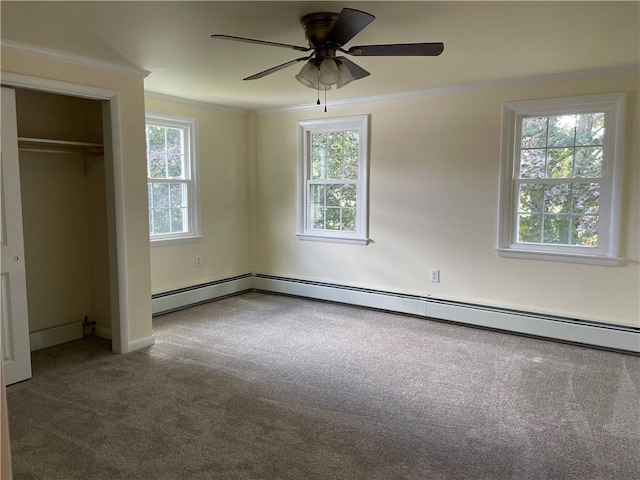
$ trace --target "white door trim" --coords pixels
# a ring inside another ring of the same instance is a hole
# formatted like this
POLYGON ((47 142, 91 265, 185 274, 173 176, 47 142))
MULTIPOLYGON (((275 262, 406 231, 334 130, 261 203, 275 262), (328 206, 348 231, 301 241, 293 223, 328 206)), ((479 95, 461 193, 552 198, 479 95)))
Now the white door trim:
MULTIPOLYGON (((2 84, 8 86, 16 88, 20 87, 47 92, 108 101, 110 114, 110 142, 105 140, 105 162, 110 152, 113 168, 113 198, 115 217, 115 230, 117 269, 117 299, 112 299, 112 305, 118 304, 117 313, 118 321, 112 318, 111 332, 112 336, 112 350, 117 353, 126 353, 130 351, 129 338, 129 321, 127 313, 127 258, 125 233, 122 153, 120 134, 120 121, 118 92, 113 90, 9 72, 0 72, 2 84)), ((112 316, 116 311, 112 311, 112 316)))

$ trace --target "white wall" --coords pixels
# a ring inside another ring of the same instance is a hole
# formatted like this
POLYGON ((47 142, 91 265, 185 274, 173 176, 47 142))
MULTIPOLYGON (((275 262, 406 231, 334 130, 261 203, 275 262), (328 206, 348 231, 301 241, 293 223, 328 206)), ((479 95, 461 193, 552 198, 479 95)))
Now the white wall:
POLYGON ((320 281, 506 307, 628 325, 639 325, 639 218, 638 75, 613 76, 469 89, 403 99, 371 102, 345 106, 330 106, 327 115, 319 109, 258 114, 256 123, 257 239, 257 273, 320 281), (498 191, 502 103, 511 101, 618 91, 628 91, 623 222, 621 254, 626 260, 619 268, 502 258, 496 256, 498 191), (299 241, 296 237, 297 120, 345 115, 370 114, 370 245, 360 246, 299 241), (441 269, 441 284, 428 283, 428 269, 441 269))
POLYGON ((253 263, 250 254, 250 211, 247 126, 248 116, 245 112, 148 96, 146 100, 146 112, 191 118, 197 121, 197 140, 196 151, 200 183, 202 239, 197 243, 162 246, 151 247, 151 266, 152 292, 157 293, 231 277, 252 272, 253 263), (202 257, 202 267, 195 267, 195 254, 202 257))

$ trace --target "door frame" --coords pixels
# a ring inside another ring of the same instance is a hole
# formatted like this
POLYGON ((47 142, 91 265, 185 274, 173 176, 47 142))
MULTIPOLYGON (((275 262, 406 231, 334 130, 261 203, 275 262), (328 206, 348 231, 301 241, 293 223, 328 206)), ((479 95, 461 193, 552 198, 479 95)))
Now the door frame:
POLYGON ((129 349, 129 321, 126 308, 127 290, 126 240, 125 236, 122 152, 120 134, 120 113, 118 92, 113 90, 9 72, 1 72, 2 86, 22 88, 97 100, 105 101, 109 108, 103 108, 103 135, 107 190, 107 211, 111 312, 111 330, 112 350, 117 353, 127 353, 129 349))

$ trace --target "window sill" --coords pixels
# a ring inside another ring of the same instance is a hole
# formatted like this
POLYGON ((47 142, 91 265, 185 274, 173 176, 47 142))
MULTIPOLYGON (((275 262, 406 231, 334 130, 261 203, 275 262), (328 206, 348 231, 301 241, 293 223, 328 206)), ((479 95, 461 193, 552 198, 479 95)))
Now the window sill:
POLYGON ((511 248, 498 248, 496 251, 500 257, 511 258, 516 258, 533 260, 550 261, 607 266, 615 267, 620 265, 622 258, 599 255, 593 255, 574 253, 569 253, 542 251, 526 250, 511 248))
POLYGON ((150 247, 157 247, 175 245, 181 244, 198 243, 205 237, 201 235, 192 235, 194 236, 176 237, 168 238, 150 239, 150 247))
POLYGON ((353 244, 356 245, 366 245, 370 242, 368 238, 352 237, 347 237, 324 235, 297 234, 297 239, 305 241, 311 241, 331 243, 353 244))

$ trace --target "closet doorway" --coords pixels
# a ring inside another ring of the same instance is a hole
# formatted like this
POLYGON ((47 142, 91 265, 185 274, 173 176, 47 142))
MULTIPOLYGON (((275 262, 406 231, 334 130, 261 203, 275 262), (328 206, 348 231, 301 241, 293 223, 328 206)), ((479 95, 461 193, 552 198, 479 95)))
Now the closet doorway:
MULTIPOLYGON (((117 122, 111 92, 100 90, 96 99, 82 93, 78 96, 7 85, 15 91, 15 106, 19 160, 28 314, 29 340, 29 347, 31 351, 91 334, 112 338, 112 349, 117 352, 123 351, 119 290, 121 270, 118 263, 116 246, 122 233, 117 231, 116 199, 114 192, 116 183, 112 144, 112 117, 117 122)), ((73 90, 73 84, 64 84, 65 89, 73 90)))
POLYGON ((22 89, 16 89, 16 109, 28 309, 31 351, 69 339, 81 337, 83 333, 110 337, 111 325, 104 147, 101 101, 22 89))

